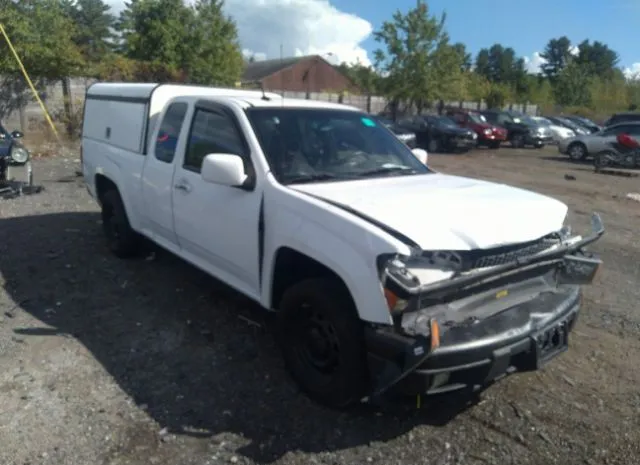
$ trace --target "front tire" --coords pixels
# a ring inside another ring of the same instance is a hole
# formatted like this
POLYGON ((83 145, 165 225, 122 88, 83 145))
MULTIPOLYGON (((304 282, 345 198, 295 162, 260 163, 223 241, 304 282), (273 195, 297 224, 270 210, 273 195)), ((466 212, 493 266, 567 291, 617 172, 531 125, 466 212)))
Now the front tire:
POLYGON ((363 327, 348 291, 337 280, 323 278, 306 280, 294 285, 285 292, 280 304, 278 314, 278 336, 286 368, 293 379, 303 392, 312 400, 330 408, 341 409, 350 407, 364 397, 369 386, 369 375, 364 342, 363 327))
POLYGON ((593 158, 595 171, 598 172, 602 169, 611 166, 610 157, 615 156, 615 152, 605 150, 595 154, 593 158))
POLYGON ((491 141, 490 143, 489 141, 488 147, 493 150, 499 149, 501 145, 501 143, 496 141, 491 141))
POLYGON ((436 153, 440 151, 440 144, 437 138, 430 138, 427 145, 427 149, 429 153, 436 153))
POLYGON ((119 193, 115 190, 110 190, 103 195, 101 200, 102 208, 102 224, 108 247, 113 254, 120 258, 130 258, 138 254, 140 243, 140 237, 131 227, 126 212, 125 208, 119 193))
POLYGON ((571 160, 576 161, 580 161, 585 160, 588 154, 585 145, 579 142, 574 142, 568 147, 567 152, 571 160))
POLYGON ((511 139, 511 144, 513 148, 524 148, 525 146, 525 140, 523 135, 521 134, 514 134, 511 139))

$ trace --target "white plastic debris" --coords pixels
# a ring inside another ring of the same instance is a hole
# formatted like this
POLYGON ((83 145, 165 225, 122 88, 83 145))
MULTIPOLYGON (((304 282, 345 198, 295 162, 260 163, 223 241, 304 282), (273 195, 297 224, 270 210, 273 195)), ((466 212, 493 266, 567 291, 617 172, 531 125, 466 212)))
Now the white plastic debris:
POLYGON ((640 202, 640 193, 628 193, 626 197, 629 199, 639 202, 640 202))

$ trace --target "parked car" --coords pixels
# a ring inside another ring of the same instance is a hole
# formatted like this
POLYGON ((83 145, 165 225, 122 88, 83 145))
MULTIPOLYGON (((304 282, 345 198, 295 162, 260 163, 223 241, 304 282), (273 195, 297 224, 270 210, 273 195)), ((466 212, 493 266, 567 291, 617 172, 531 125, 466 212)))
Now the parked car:
POLYGON ((446 110, 445 114, 458 124, 461 127, 473 130, 477 136, 477 144, 480 146, 486 146, 493 149, 497 149, 507 138, 508 132, 505 128, 496 125, 490 124, 482 114, 476 111, 467 110, 458 108, 452 108, 446 110))
POLYGON ((595 133, 601 131, 602 127, 589 119, 584 117, 572 115, 567 115, 569 116, 564 116, 568 119, 585 128, 591 132, 591 133, 595 133))
POLYGON ((605 121, 604 126, 607 127, 616 124, 624 122, 635 122, 640 121, 640 112, 624 112, 620 113, 616 113, 612 115, 609 119, 605 121))
POLYGON ((607 127, 598 132, 586 135, 582 135, 561 141, 558 146, 559 153, 568 155, 573 161, 585 160, 597 153, 606 149, 610 144, 615 143, 618 135, 622 133, 627 133, 633 137, 640 137, 640 122, 630 122, 626 123, 622 123, 607 127))
POLYGON ((584 127, 577 124, 576 123, 561 116, 544 116, 548 119, 557 125, 565 127, 574 131, 575 135, 584 135, 591 134, 591 131, 590 131, 584 127))
POLYGON ((553 139, 555 143, 559 143, 562 140, 572 137, 576 136, 575 131, 564 126, 556 124, 552 121, 544 117, 540 116, 532 116, 531 118, 536 122, 540 124, 549 128, 552 134, 553 139))
POLYGON ((326 406, 341 408, 377 399, 390 390, 415 395, 481 387, 515 370, 534 370, 568 349, 568 338, 580 311, 582 287, 592 282, 602 260, 583 249, 605 233, 599 216, 592 215, 592 232, 574 237, 566 222, 568 206, 558 200, 520 188, 436 172, 428 166, 425 150, 409 148, 367 114, 353 107, 327 102, 291 99, 267 92, 152 83, 97 83, 87 88, 82 133, 82 171, 87 188, 101 209, 102 226, 109 249, 116 257, 131 258, 139 254, 141 237, 151 241, 222 281, 276 315, 277 337, 287 370, 304 393, 326 406), (165 148, 165 140, 179 140, 165 148))
POLYGON ((518 112, 499 110, 485 110, 480 113, 492 124, 498 125, 506 128, 508 132, 508 139, 514 148, 522 148, 528 145, 540 148, 553 141, 550 129, 537 123, 527 116, 518 112))
POLYGON ((475 132, 469 129, 461 128, 451 119, 446 116, 432 115, 418 115, 400 121, 399 124, 404 128, 415 133, 417 137, 417 145, 422 148, 426 148, 429 153, 460 150, 467 151, 477 145, 477 136, 475 132))
POLYGON ((7 174, 7 168, 11 165, 24 165, 30 160, 30 153, 29 151, 22 142, 23 137, 23 133, 16 130, 10 133, 0 122, 0 182, 5 181, 7 174))
POLYGON ((409 146, 409 148, 417 148, 417 143, 416 134, 402 127, 398 123, 386 118, 378 117, 378 119, 381 123, 395 134, 397 138, 409 146))

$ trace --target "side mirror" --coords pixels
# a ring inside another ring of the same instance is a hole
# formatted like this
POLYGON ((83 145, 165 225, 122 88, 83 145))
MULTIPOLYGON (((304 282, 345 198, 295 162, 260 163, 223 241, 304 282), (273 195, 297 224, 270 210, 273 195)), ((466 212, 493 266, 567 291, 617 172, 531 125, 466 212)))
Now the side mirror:
POLYGON ((12 138, 16 139, 20 139, 24 137, 24 134, 20 131, 16 130, 11 133, 12 138))
POLYGON ((413 154, 419 161, 425 165, 427 165, 428 158, 428 154, 426 150, 418 148, 412 149, 413 154))
POLYGON ((232 154, 209 154, 204 157, 201 172, 201 177, 206 182, 232 187, 244 187, 248 177, 245 172, 243 160, 240 156, 232 154))

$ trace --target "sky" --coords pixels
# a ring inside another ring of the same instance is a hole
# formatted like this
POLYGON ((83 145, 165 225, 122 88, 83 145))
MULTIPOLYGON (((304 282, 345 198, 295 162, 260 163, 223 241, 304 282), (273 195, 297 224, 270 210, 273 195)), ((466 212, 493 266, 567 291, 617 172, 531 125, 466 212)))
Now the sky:
MULTIPOLYGON (((482 48, 487 48, 496 42, 514 48, 518 56, 525 57, 530 72, 536 72, 542 62, 540 55, 549 39, 566 35, 575 45, 584 39, 599 40, 620 54, 620 64, 629 75, 640 74, 640 46, 631 37, 640 37, 640 0, 611 0, 604 2, 593 0, 537 0, 533 2, 514 0, 427 0, 430 13, 439 15, 446 11, 446 28, 453 42, 463 42, 474 56, 482 48)), ((379 44, 373 39, 373 33, 398 10, 405 12, 416 5, 416 0, 250 0, 225 0, 225 11, 236 21, 244 54, 259 59, 279 58, 281 53, 285 56, 319 54, 334 62, 361 63, 369 65, 379 44)), ((113 8, 115 13, 122 9, 125 0, 106 0, 113 8)))

